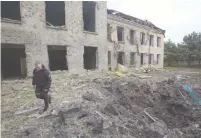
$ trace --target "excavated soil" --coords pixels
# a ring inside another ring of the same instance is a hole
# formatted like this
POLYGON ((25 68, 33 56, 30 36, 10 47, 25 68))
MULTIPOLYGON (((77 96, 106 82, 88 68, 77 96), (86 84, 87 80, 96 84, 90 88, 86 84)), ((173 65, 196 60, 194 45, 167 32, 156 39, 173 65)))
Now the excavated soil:
MULTIPOLYGON (((195 104, 192 100, 182 89, 181 84, 183 83, 191 85, 194 90, 196 95, 201 98, 201 73, 169 72, 159 71, 148 74, 138 73, 140 74, 131 73, 123 77, 118 77, 110 73, 102 73, 98 75, 92 74, 87 76, 77 75, 70 76, 66 75, 60 76, 60 72, 53 75, 53 83, 52 90, 53 102, 46 114, 42 117, 35 111, 25 114, 17 115, 22 117, 26 117, 25 121, 16 128, 14 127, 8 129, 4 128, 3 136, 7 138, 11 137, 24 138, 201 138, 201 107, 195 104), (185 81, 177 83, 175 76, 177 74, 183 75, 185 81), (143 75, 148 76, 143 79, 138 78, 143 75)), ((13 115, 13 111, 6 110, 3 114, 3 121, 9 118, 16 118, 16 115, 13 115)), ((3 85, 8 85, 7 83, 3 85)))

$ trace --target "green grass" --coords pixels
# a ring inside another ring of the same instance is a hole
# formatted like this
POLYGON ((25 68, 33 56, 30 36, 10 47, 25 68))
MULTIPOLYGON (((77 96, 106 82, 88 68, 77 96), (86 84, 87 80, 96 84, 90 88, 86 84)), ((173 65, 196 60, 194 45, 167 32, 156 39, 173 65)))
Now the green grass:
POLYGON ((175 67, 163 67, 165 68, 161 68, 161 70, 170 71, 174 71, 178 69, 175 67))

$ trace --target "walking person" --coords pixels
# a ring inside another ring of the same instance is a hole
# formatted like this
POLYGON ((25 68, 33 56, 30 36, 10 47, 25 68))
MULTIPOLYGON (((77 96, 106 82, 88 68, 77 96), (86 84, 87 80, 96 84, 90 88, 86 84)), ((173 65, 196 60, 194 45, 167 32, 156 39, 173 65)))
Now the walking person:
POLYGON ((32 84, 35 90, 36 97, 40 99, 43 99, 44 101, 44 106, 45 104, 43 111, 44 112, 48 109, 49 105, 51 102, 51 96, 49 95, 48 94, 51 84, 52 81, 50 71, 47 69, 46 69, 44 65, 39 62, 36 62, 35 65, 35 67, 33 71, 33 75, 32 84))

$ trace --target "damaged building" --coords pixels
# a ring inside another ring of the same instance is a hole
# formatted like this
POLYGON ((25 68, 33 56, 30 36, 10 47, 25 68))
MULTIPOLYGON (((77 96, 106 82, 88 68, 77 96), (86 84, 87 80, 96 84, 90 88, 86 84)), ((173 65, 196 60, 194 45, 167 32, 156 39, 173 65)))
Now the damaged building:
POLYGON ((92 70, 96 69, 101 70, 114 69, 118 63, 122 64, 129 67, 135 66, 148 65, 150 64, 157 67, 163 67, 164 39, 165 31, 157 27, 149 21, 138 19, 113 10, 107 10, 107 3, 103 1, 72 1, 74 2, 66 1, 38 1, 1 1, 1 29, 2 73, 3 78, 14 77, 22 77, 31 76, 35 61, 40 61, 48 68, 52 71, 59 70, 65 70, 70 72, 68 73, 80 73, 86 70, 92 70))
POLYGON ((164 45, 164 40, 165 30, 163 30, 159 28, 152 23, 146 20, 142 20, 122 13, 114 10, 107 10, 108 15, 107 20, 107 25, 110 27, 107 27, 108 31, 108 40, 107 44, 108 48, 108 51, 113 51, 112 54, 113 59, 111 60, 113 61, 111 66, 114 67, 116 66, 116 62, 124 65, 128 67, 133 67, 133 66, 137 67, 145 65, 151 65, 158 68, 163 67, 164 45), (117 58, 117 62, 116 61, 117 58))

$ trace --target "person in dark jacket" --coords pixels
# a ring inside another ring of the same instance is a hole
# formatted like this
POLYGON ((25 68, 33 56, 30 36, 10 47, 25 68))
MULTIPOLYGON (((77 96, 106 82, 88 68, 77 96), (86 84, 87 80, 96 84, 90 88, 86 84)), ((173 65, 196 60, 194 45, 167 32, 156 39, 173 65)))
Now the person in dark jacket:
POLYGON ((36 62, 35 65, 35 67, 33 71, 33 77, 32 84, 35 89, 35 93, 37 98, 42 99, 44 100, 44 104, 45 104, 43 112, 44 112, 48 109, 49 105, 51 102, 51 96, 49 95, 48 94, 51 84, 52 81, 50 72, 49 70, 45 68, 46 67, 39 62, 36 62))

